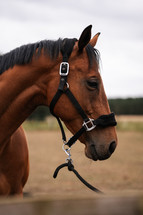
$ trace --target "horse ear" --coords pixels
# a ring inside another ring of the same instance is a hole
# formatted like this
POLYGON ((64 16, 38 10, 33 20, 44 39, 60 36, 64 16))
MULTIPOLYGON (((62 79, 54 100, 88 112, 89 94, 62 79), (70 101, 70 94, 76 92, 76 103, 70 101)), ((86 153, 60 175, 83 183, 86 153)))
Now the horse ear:
POLYGON ((84 29, 79 39, 78 44, 79 51, 82 51, 84 47, 88 44, 91 38, 91 31, 92 25, 90 25, 84 29))
POLYGON ((91 42, 89 42, 92 47, 94 47, 96 45, 98 38, 100 34, 100 32, 96 34, 90 41, 91 42))

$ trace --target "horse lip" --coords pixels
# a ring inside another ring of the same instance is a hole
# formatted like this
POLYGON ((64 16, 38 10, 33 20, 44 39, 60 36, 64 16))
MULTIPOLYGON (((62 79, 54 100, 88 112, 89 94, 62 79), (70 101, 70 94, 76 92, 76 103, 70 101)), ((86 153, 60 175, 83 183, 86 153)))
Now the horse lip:
POLYGON ((92 156, 92 160, 97 161, 99 159, 92 156))
POLYGON ((95 161, 100 160, 100 161, 108 159, 108 158, 112 155, 108 153, 106 154, 101 156, 97 153, 96 148, 94 144, 91 144, 86 147, 87 148, 86 152, 86 156, 91 159, 95 161))
POLYGON ((96 161, 99 159, 94 145, 92 144, 93 145, 88 145, 90 146, 86 147, 88 149, 84 152, 86 152, 86 155, 88 158, 93 160, 96 161))
POLYGON ((90 154, 86 153, 85 153, 88 158, 94 160, 92 161, 97 161, 98 159, 98 158, 90 154))
POLYGON ((91 144, 93 145, 90 145, 90 150, 91 156, 94 161, 98 160, 98 155, 96 150, 95 145, 91 144))
POLYGON ((86 156, 90 159, 94 160, 95 161, 99 161, 97 160, 102 161, 108 159, 111 155, 108 154, 104 156, 102 156, 96 155, 98 154, 94 151, 95 152, 91 151, 93 152, 90 151, 90 153, 86 153, 86 156))
POLYGON ((101 157, 99 156, 98 158, 100 161, 108 159, 111 155, 112 154, 108 154, 103 157, 101 157))

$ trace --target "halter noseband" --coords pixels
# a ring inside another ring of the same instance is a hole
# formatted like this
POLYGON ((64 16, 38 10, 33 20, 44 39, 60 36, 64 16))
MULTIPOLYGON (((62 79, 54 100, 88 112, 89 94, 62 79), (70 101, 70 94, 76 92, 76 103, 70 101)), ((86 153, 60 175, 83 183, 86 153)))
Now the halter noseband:
POLYGON ((91 131, 97 127, 98 126, 105 127, 112 126, 116 126, 117 122, 116 122, 114 113, 110 113, 109 115, 102 115, 98 118, 96 120, 88 117, 78 102, 75 97, 72 93, 69 88, 69 83, 68 85, 67 79, 69 72, 69 65, 68 60, 66 63, 63 56, 63 61, 60 65, 60 69, 59 71, 60 77, 60 81, 58 89, 50 104, 50 112, 56 117, 60 127, 61 128, 62 136, 64 143, 70 147, 74 144, 81 135, 85 132, 91 131), (66 95, 74 106, 83 119, 83 123, 81 129, 76 132, 67 142, 64 130, 61 122, 59 118, 54 113, 54 108, 59 99, 62 95, 62 94, 66 94, 66 95))

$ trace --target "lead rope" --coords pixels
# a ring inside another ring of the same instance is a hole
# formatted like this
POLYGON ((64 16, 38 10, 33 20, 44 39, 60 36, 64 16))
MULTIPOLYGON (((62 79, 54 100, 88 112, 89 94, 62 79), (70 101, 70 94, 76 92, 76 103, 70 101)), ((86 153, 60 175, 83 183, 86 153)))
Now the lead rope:
MULTIPOLYGON (((101 191, 90 184, 85 180, 81 176, 75 169, 73 164, 73 160, 71 158, 71 152, 70 154, 71 147, 65 149, 66 144, 64 141, 63 147, 62 147, 64 151, 68 156, 67 160, 66 158, 66 163, 64 163, 58 166, 55 171, 53 175, 54 178, 56 178, 60 170, 61 169, 65 167, 67 167, 68 170, 73 172, 82 183, 86 186, 93 191, 97 193, 103 194, 103 192, 101 192, 101 191)), ((60 126, 61 128, 61 125, 60 126)))

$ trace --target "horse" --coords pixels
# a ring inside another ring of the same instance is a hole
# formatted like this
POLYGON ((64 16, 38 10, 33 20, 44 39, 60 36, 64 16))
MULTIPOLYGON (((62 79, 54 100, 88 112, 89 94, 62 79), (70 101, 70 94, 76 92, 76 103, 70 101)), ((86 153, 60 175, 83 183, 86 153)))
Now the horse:
MULTIPOLYGON (((66 58, 68 58, 69 67, 68 82, 68 87, 88 117, 95 119, 103 115, 110 115, 110 109, 99 70, 99 65, 100 55, 98 50, 94 48, 100 34, 99 32, 91 39, 91 30, 92 26, 90 25, 83 30, 78 40, 74 38, 70 39, 44 40, 19 47, 7 53, 0 56, 0 131, 0 195, 16 195, 23 196, 23 188, 28 179, 29 171, 29 159, 27 141, 23 129, 21 125, 36 108, 41 105, 50 106, 52 100, 57 91, 60 80, 59 68, 61 63, 63 60, 63 49, 66 53, 66 58)), ((95 160, 104 160, 110 157, 117 145, 117 137, 115 127, 111 125, 104 127, 100 126, 81 134, 79 138, 80 142, 85 144, 85 155, 90 159, 95 160)), ((54 106, 54 114, 59 117, 70 131, 74 134, 78 131, 83 123, 82 117, 73 105, 68 97, 63 93, 54 106)))

